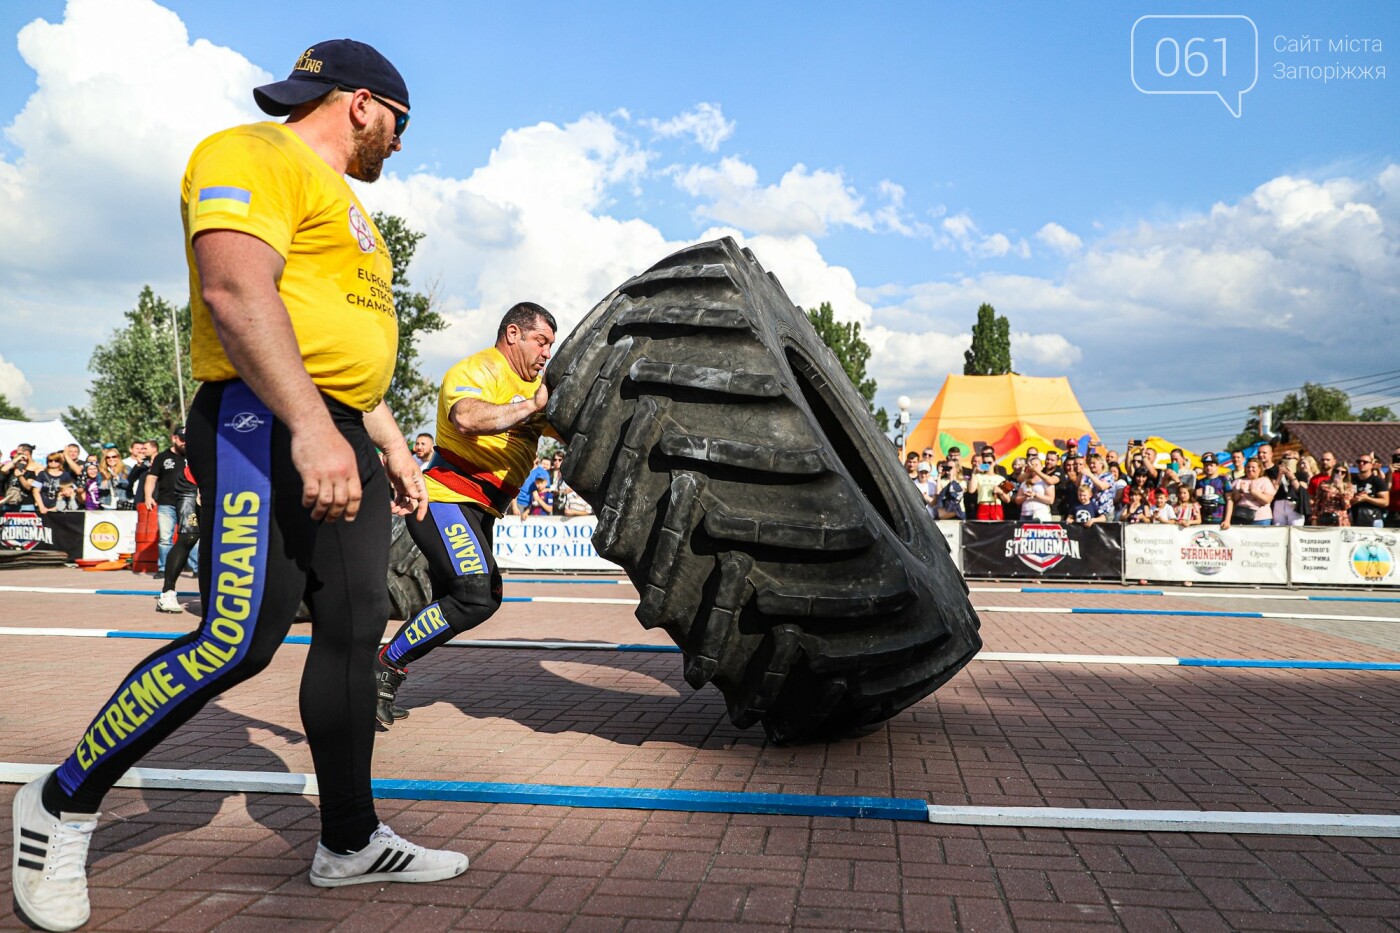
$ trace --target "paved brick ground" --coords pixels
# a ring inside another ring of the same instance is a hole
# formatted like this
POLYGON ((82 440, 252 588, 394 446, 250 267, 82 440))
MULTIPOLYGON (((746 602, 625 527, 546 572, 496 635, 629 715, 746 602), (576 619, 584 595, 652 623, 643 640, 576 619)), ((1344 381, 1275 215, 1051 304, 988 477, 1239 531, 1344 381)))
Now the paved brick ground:
MULTIPOLYGON (((473 866, 462 878, 441 885, 313 889, 304 878, 318 827, 312 800, 292 796, 114 790, 91 859, 95 930, 309 929, 629 930, 634 929, 1083 929, 1396 929, 1400 840, 985 829, 876 821, 383 801, 380 814, 408 836, 469 852, 473 866)), ((685 686, 675 655, 451 649, 419 662, 402 694, 414 716, 379 739, 375 771, 379 776, 916 797, 938 803, 1400 813, 1400 675, 1390 673, 1162 668, 975 662, 943 689, 868 737, 830 745, 778 748, 728 725, 718 693, 685 686)), ((1251 610, 1373 617, 1364 623, 989 613, 982 618, 987 650, 1400 661, 1400 605, 1098 595, 973 593, 975 605, 1251 610)), ((62 757, 118 676, 155 646, 152 642, 4 636, 0 675, 0 759, 52 763, 62 757)), ((304 647, 286 645, 267 673, 213 703, 145 763, 154 766, 311 771, 295 703, 304 647)), ((181 631, 195 618, 157 615, 149 598, 0 592, 0 624, 181 631)), ((637 626, 626 605, 509 604, 472 637, 665 642, 637 626)), ((0 573, 0 586, 156 588, 151 578, 51 569, 0 573)), ((507 595, 626 598, 630 587, 511 583, 507 595)), ((0 810, 0 837, 8 834, 8 806, 0 810)))

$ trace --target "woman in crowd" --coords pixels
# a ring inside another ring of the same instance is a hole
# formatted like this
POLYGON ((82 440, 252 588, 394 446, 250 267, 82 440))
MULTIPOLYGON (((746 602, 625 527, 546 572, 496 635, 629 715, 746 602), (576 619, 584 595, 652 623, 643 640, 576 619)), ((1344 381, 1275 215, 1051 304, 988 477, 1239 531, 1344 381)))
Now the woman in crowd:
POLYGON ((1330 477, 1322 482, 1318 487, 1312 503, 1312 520, 1315 525, 1349 527, 1351 523, 1349 512, 1356 491, 1351 482, 1349 468, 1344 464, 1337 464, 1333 469, 1330 477))
POLYGON ((1182 527, 1190 527, 1201 523, 1200 505, 1195 501, 1193 490, 1183 482, 1175 488, 1175 501, 1168 503, 1159 511, 1157 521, 1162 522, 1169 522, 1182 527))
POLYGON ((133 508, 133 498, 131 490, 130 473, 127 466, 115 448, 103 449, 101 465, 99 467, 100 477, 100 500, 102 509, 112 510, 133 508))
POLYGON ((1224 531, 1232 525, 1247 525, 1266 526, 1272 524, 1272 502, 1277 491, 1273 481, 1262 475, 1262 466, 1256 458, 1249 458, 1244 466, 1244 478, 1237 481, 1228 500, 1225 518, 1221 526, 1224 531))
POLYGON ((76 478, 65 467, 65 458, 62 449, 50 453, 46 459, 46 467, 33 477, 31 490, 36 510, 42 515, 58 507, 59 492, 62 485, 67 484, 71 486, 76 478))
POLYGON ((1019 521, 1021 517, 1021 501, 1019 497, 1019 491, 1021 486, 1028 478, 1027 462, 1025 457, 1015 457, 1008 475, 1003 483, 1003 487, 1010 494, 1010 498, 1003 506, 1004 521, 1019 521))
POLYGON ((83 507, 87 510, 95 510, 100 508, 101 480, 98 463, 94 462, 87 462, 84 468, 83 474, 79 481, 82 494, 83 507))
POLYGON ((1279 464, 1277 491, 1272 503, 1273 524, 1286 526, 1301 525, 1305 523, 1308 507, 1307 478, 1299 475, 1299 459, 1296 451, 1288 451, 1283 454, 1279 464))
POLYGON ((1125 488, 1120 499, 1122 505, 1127 506, 1130 492, 1138 492, 1149 507, 1156 508, 1157 504, 1157 489, 1150 484, 1150 473, 1145 468, 1134 471, 1131 481, 1125 488))
POLYGON ((1046 483, 1042 471, 1042 462, 1039 457, 1031 457, 1023 466, 1020 472, 1021 480, 1016 489, 1014 501, 1019 508, 1019 521, 1044 523, 1051 521, 1051 509, 1054 499, 1050 485, 1046 483))

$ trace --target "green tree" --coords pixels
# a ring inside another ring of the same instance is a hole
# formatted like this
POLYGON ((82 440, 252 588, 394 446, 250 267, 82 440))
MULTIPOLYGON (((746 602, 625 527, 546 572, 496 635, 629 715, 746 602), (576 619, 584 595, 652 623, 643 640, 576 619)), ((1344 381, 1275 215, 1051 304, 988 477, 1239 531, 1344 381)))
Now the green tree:
POLYGON ((808 318, 820 338, 833 351, 851 382, 867 403, 877 425, 883 433, 889 430, 888 414, 884 408, 875 409, 873 403, 878 384, 874 379, 867 377, 866 367, 871 353, 870 347, 862 337, 860 324, 856 322, 837 322, 834 318, 834 312, 830 302, 823 302, 818 308, 806 312, 808 318))
POLYGON ((0 418, 11 420, 25 421, 29 420, 23 410, 9 401, 7 397, 2 393, 0 393, 0 418))
MULTIPOLYGON (((1272 406, 1271 427, 1276 431, 1286 421, 1388 421, 1396 419, 1394 412, 1387 406, 1372 406, 1354 413, 1349 395, 1340 389, 1306 381, 1300 391, 1290 393, 1272 406)), ((1246 421, 1244 428, 1227 446, 1230 450, 1240 450, 1263 439, 1257 414, 1252 414, 1246 421)))
POLYGON ((1006 317, 998 315, 990 304, 984 303, 978 307, 976 322, 971 331, 972 342, 965 354, 964 375, 999 375, 1012 372, 1009 323, 1006 317))
POLYGON ((410 291, 407 271, 417 247, 426 234, 412 230, 402 217, 376 212, 374 220, 385 241, 393 263, 393 290, 398 323, 399 344, 393 377, 385 398, 401 429, 410 433, 428 417, 429 405, 436 400, 438 385, 424 377, 419 368, 418 339, 422 336, 443 330, 448 323, 434 308, 436 294, 410 291))
POLYGON ((127 323, 94 349, 88 365, 93 377, 89 386, 89 402, 86 408, 70 407, 63 420, 71 432, 90 450, 103 442, 112 442, 123 448, 136 439, 161 438, 184 421, 176 372, 176 345, 171 323, 173 311, 180 336, 179 366, 183 372, 186 404, 193 395, 195 384, 190 373, 189 340, 191 325, 189 304, 177 307, 155 295, 148 285, 140 293, 136 306, 124 313, 127 323))

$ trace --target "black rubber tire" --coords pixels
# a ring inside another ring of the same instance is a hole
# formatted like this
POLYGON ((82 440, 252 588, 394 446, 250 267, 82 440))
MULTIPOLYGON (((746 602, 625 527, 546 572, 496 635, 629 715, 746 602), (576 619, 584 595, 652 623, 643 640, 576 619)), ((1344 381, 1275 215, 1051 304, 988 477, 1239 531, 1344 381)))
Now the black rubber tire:
POLYGON ((979 650, 978 619, 942 535, 835 357, 752 254, 728 238, 683 249, 627 282, 591 311, 558 350, 547 372, 549 420, 569 443, 562 474, 599 516, 593 543, 599 554, 623 566, 642 596, 635 615, 645 627, 662 627, 684 651, 684 676, 695 689, 712 682, 725 696, 731 721, 742 728, 761 722, 771 740, 779 743, 834 738, 868 729, 933 692, 979 650))
POLYGON ((426 559, 418 549, 407 531, 406 522, 402 516, 394 515, 391 521, 391 538, 387 578, 392 620, 407 621, 432 601, 432 586, 426 559))

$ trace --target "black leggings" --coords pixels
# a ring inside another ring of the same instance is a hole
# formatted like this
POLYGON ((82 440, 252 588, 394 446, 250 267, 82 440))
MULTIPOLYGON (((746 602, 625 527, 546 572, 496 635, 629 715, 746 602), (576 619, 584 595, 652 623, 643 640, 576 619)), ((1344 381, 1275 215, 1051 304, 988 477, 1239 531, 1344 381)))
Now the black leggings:
POLYGON ((192 467, 200 487, 200 582, 205 617, 197 630, 149 654, 123 680, 45 788, 44 803, 51 812, 94 812, 118 778, 214 697, 265 669, 289 630, 303 595, 315 620, 300 689, 301 716, 318 779, 324 844, 340 852, 362 848, 378 824, 369 783, 374 737, 374 656, 389 608, 385 577, 388 559, 390 490, 361 413, 328 399, 328 410, 357 455, 365 498, 355 522, 316 523, 301 504, 302 481, 291 461, 289 432, 241 381, 203 384, 195 398, 188 422, 192 467))
POLYGON ((401 670, 459 633, 474 627, 495 613, 502 602, 502 580, 494 558, 492 540, 494 519, 475 503, 432 503, 423 522, 408 516, 408 531, 427 561, 433 592, 433 601, 404 624, 380 654, 385 662, 401 670))
POLYGON ((166 558, 166 566, 162 590, 167 591, 174 591, 180 574, 186 567, 189 555, 199 540, 199 528, 196 515, 196 508, 193 498, 181 498, 176 504, 177 512, 176 540, 166 558))

